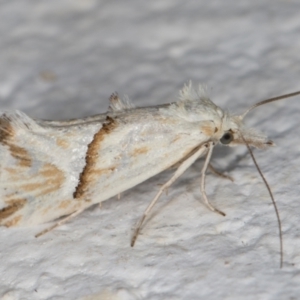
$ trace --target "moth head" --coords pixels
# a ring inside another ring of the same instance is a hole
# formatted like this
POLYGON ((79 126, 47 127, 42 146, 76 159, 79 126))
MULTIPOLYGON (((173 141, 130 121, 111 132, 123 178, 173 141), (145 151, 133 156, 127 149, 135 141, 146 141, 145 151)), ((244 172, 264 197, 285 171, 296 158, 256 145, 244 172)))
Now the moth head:
POLYGON ((255 108, 268 103, 299 95, 300 91, 296 92, 292 93, 267 99, 259 102, 249 108, 242 114, 238 116, 229 116, 225 114, 223 119, 222 134, 219 140, 221 144, 232 146, 242 144, 246 144, 249 146, 253 146, 261 149, 269 147, 275 144, 270 140, 268 140, 267 136, 256 130, 251 128, 247 128, 244 124, 243 121, 246 115, 255 108))
POLYGON ((262 149, 269 147, 275 144, 270 140, 264 134, 260 132, 255 129, 246 127, 243 122, 243 118, 240 116, 225 116, 225 120, 223 122, 222 131, 219 138, 219 142, 224 145, 229 146, 243 145, 246 143, 251 146, 262 149))

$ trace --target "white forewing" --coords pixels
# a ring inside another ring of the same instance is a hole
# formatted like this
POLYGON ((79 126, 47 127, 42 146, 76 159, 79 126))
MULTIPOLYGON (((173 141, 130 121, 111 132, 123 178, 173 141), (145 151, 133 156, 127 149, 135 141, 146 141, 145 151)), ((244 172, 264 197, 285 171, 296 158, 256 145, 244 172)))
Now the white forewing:
POLYGON ((61 121, 50 121, 34 120, 21 113, 2 114, 0 121, 0 155, 1 159, 0 190, 0 223, 7 226, 28 225, 46 222, 105 200, 130 188, 166 169, 190 154, 195 148, 209 140, 215 129, 214 123, 210 121, 188 121, 185 117, 189 109, 191 114, 195 114, 189 106, 184 107, 179 103, 157 108, 115 110, 105 114, 79 120, 61 121))
POLYGON ((81 181, 76 194, 77 198, 86 198, 95 203, 106 199, 120 193, 125 190, 132 187, 141 182, 171 166, 193 151, 196 147, 210 138, 206 136, 207 131, 212 130, 210 123, 202 129, 205 122, 188 123, 176 116, 169 116, 156 109, 139 109, 120 115, 113 115, 109 116, 110 122, 99 131, 95 136, 93 144, 91 144, 89 149, 96 148, 96 154, 88 155, 87 165, 82 174, 81 181), (94 197, 100 190, 101 196, 94 197))
POLYGON ((44 222, 72 212, 77 207, 76 203, 69 204, 68 200, 72 199, 72 193, 78 183, 80 170, 84 167, 87 146, 93 138, 94 132, 99 130, 102 124, 89 124, 89 126, 70 126, 57 128, 49 126, 43 127, 22 113, 17 112, 3 114, 0 120, 0 134, 1 138, 0 151, 0 210, 0 220, 2 224, 9 226, 21 224, 34 224, 44 222))

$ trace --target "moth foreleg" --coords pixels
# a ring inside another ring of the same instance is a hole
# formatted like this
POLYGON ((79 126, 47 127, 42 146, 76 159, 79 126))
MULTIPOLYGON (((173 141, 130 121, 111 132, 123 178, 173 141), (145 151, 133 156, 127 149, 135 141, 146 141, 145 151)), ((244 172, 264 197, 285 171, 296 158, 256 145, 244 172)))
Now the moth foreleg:
POLYGON ((172 177, 165 184, 161 186, 158 192, 145 211, 142 217, 138 222, 131 241, 131 246, 133 247, 134 245, 140 230, 145 219, 164 191, 168 189, 175 181, 178 178, 200 157, 207 149, 206 145, 202 145, 195 153, 182 162, 172 177))
POLYGON ((36 238, 47 233, 52 230, 59 226, 63 225, 71 219, 75 217, 86 209, 86 207, 83 207, 74 212, 62 219, 57 222, 53 225, 49 227, 35 235, 36 238))
POLYGON ((209 143, 208 144, 208 152, 206 157, 205 162, 202 169, 202 172, 200 188, 203 199, 205 203, 210 210, 220 214, 223 216, 227 215, 226 214, 213 206, 214 205, 211 205, 207 197, 205 189, 205 179, 207 168, 208 168, 212 153, 213 147, 213 143, 211 142, 209 143))

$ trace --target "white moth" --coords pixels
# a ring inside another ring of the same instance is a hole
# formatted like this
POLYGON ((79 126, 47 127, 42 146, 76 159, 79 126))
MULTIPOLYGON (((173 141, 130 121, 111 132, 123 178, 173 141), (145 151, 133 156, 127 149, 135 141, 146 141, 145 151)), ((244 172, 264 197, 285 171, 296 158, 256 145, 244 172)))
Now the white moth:
POLYGON ((186 170, 201 156, 206 155, 206 159, 202 170, 201 191, 204 203, 213 211, 226 215, 210 204, 205 193, 205 173, 208 167, 214 146, 219 143, 231 146, 244 144, 258 148, 266 148, 274 144, 264 135, 253 129, 246 128, 243 123, 243 118, 252 108, 265 103, 295 95, 300 92, 266 100, 252 107, 243 114, 231 116, 213 103, 206 95, 202 87, 195 91, 189 83, 180 92, 180 101, 153 107, 136 108, 127 100, 121 100, 115 93, 111 96, 109 109, 107 113, 81 119, 62 121, 50 121, 33 119, 19 111, 1 113, 0 121, 0 224, 6 226, 25 226, 43 223, 67 216, 42 233, 49 231, 94 204, 102 202, 127 190, 155 175, 179 163, 179 167, 171 179, 163 185, 145 212, 138 225, 132 240, 133 245, 145 218, 162 193, 186 170))

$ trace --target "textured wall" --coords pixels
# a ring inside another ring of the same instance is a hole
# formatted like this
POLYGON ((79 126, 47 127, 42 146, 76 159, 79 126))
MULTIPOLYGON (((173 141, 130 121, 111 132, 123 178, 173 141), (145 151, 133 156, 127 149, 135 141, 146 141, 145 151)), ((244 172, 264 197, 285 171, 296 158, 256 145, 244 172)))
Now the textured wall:
MULTIPOLYGON (((299 224, 300 220, 299 188, 300 168, 299 123, 300 97, 260 107, 248 115, 247 123, 267 133, 278 146, 267 151, 255 151, 258 162, 268 179, 278 205, 284 233, 284 268, 279 270, 279 244, 276 218, 266 189, 256 171, 245 147, 231 149, 220 147, 214 153, 214 166, 231 174, 235 179, 235 183, 207 175, 207 192, 212 202, 228 214, 225 218, 213 213, 200 203, 199 179, 202 161, 198 162, 187 171, 162 198, 153 211, 134 248, 130 248, 130 238, 135 224, 159 186, 172 175, 172 169, 124 193, 120 200, 112 199, 103 203, 101 208, 89 209, 71 222, 37 239, 33 235, 45 227, 18 229, 0 228, 0 294, 4 300, 22 299, 296 299, 300 292, 299 224)), ((256 101, 300 89, 299 79, 300 69, 300 18, 298 1, 261 0, 249 1, 138 1, 54 0, 50 1, 25 0, 21 1, 1 1, 0 9, 0 110, 19 109, 36 118, 58 119, 79 117, 107 111, 109 95, 114 91, 128 95, 138 106, 159 104, 176 100, 179 90, 185 82, 206 83, 210 88, 211 97, 216 104, 231 111, 241 112, 256 101)))

